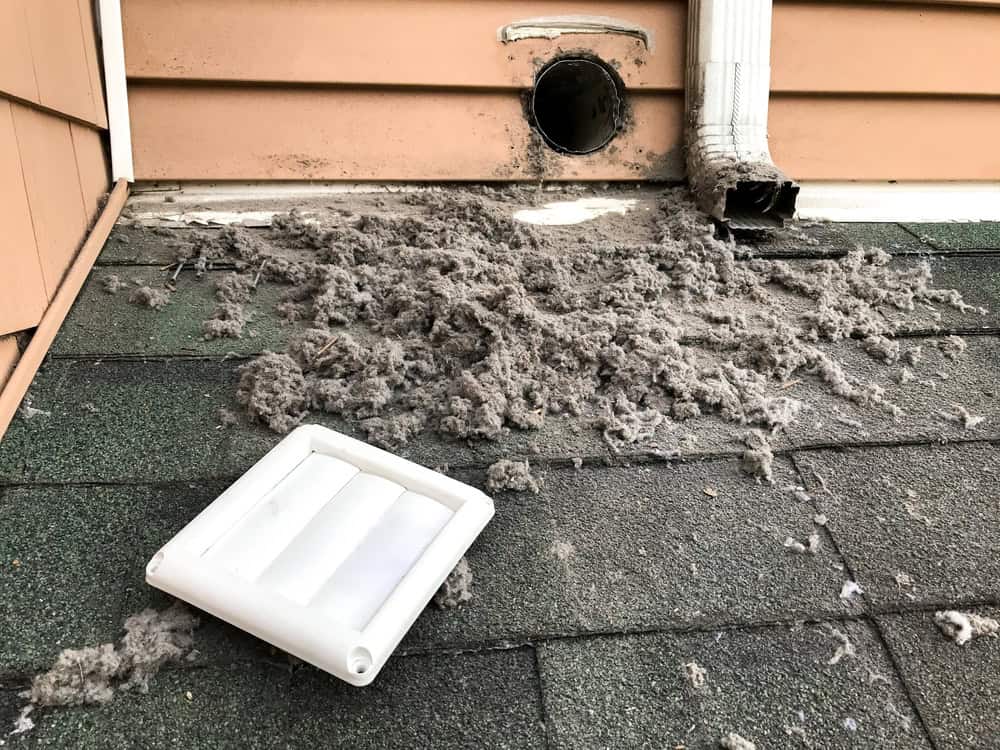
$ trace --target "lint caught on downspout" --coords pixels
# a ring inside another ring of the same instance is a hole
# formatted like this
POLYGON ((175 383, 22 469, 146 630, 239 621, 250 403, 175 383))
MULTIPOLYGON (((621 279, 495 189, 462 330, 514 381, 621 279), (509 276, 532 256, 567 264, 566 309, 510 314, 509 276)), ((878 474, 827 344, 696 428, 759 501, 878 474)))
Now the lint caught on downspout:
POLYGON ((773 162, 768 145, 767 127, 770 79, 771 0, 689 0, 686 78, 686 156, 688 179, 699 206, 731 230, 780 226, 794 215, 798 187, 773 162))

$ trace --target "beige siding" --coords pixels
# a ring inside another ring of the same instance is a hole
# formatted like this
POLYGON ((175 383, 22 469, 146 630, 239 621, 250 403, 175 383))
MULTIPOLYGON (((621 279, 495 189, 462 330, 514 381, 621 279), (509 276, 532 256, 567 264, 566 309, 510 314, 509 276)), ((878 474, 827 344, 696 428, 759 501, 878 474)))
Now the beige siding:
POLYGON ((592 0, 427 0, 347 0, 343 2, 250 0, 235 13, 229 0, 125 0, 125 42, 138 179, 297 179, 398 180, 679 179, 684 175, 680 150, 685 12, 685 0, 639 0, 609 3, 592 0), (584 47, 615 63, 626 85, 633 91, 631 124, 604 152, 584 157, 567 157, 533 146, 521 99, 541 61, 584 47), (501 45, 495 37, 500 26, 525 18, 563 14, 609 15, 639 24, 652 32, 653 50, 631 37, 579 35, 501 45))
MULTIPOLYGON (((230 0, 124 0, 125 37, 138 179, 176 180, 261 179, 429 180, 532 179, 678 179, 683 177, 682 141, 685 2, 681 0, 569 0, 342 0, 246 0, 236 12, 230 0), (542 61, 575 49, 587 49, 614 63, 633 96, 629 125, 607 150, 587 157, 563 157, 534 144, 520 98, 542 61), (499 45, 496 29, 516 19, 559 14, 606 15, 640 24, 653 34, 652 50, 629 37, 577 35, 499 45)), ((1000 0, 953 2, 834 2, 830 0, 775 0, 771 131, 774 151, 782 167, 797 179, 996 180, 1000 173, 988 134, 1000 129, 1000 0)))
POLYGON ((97 209, 100 196, 110 188, 102 136, 105 120, 92 11, 86 0, 13 0, 0 6, 0 197, 4 230, 0 251, 4 272, 0 277, 0 335, 37 326, 74 256, 97 209))
POLYGON ((995 144, 1000 127, 1000 99, 970 99, 954 97, 939 97, 915 100, 911 98, 872 98, 796 96, 780 96, 772 101, 770 127, 771 147, 776 161, 797 176, 805 175, 812 180, 1000 180, 1000 151, 995 144))
POLYGON ((48 299, 36 244, 15 129, 11 103, 0 99, 0 203, 3 213, 4 237, 2 241, 2 264, 4 271, 0 279, 0 330, 6 333, 34 326, 40 319, 46 307, 48 299))
POLYGON ((925 7, 917 9, 875 4, 831 7, 830 2, 785 2, 775 11, 772 34, 774 54, 772 81, 773 92, 812 93, 978 95, 1000 96, 1000 10, 983 8, 925 7))
POLYGON ((676 147, 680 143, 683 114, 682 95, 636 95, 632 104, 635 124, 628 137, 616 140, 608 150, 591 156, 567 158, 533 146, 519 98, 499 92, 326 89, 156 85, 138 87, 131 93, 136 171, 143 180, 202 180, 208 177, 241 180, 528 180, 543 175, 553 179, 623 179, 682 174, 682 158, 676 147))
POLYGON ((38 88, 35 76, 28 30, 28 20, 26 0, 7 0, 0 4, 0 91, 28 101, 39 102, 38 88))
POLYGON ((303 0, 299 2, 256 0, 242 2, 238 13, 230 0, 126 0, 124 7, 125 41, 129 77, 147 80, 194 80, 345 85, 449 87, 513 89, 531 86, 537 59, 551 56, 558 49, 586 46, 609 60, 616 60, 626 85, 641 89, 679 91, 683 86, 685 3, 678 0, 645 0, 622 2, 579 1, 413 0, 303 0), (653 34, 654 50, 650 55, 634 38, 613 35, 573 37, 572 41, 526 40, 504 46, 496 41, 496 31, 503 25, 528 17, 561 14, 611 15, 638 24, 653 34))

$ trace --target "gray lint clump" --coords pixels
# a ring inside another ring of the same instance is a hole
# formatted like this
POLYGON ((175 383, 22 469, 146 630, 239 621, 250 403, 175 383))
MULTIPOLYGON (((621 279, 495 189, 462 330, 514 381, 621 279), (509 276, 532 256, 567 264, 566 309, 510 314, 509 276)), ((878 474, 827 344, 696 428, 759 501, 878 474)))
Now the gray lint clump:
POLYGON ((215 296, 219 302, 243 304, 251 300, 253 289, 253 279, 249 276, 241 275, 237 273, 230 273, 215 282, 215 296))
MULTIPOLYGON (((879 363, 912 362, 892 338, 900 315, 938 305, 968 309, 955 291, 933 289, 928 264, 899 270, 881 250, 858 248, 841 258, 797 264, 754 258, 750 249, 715 237, 713 226, 680 189, 664 193, 653 242, 630 243, 599 236, 560 241, 511 219, 510 208, 461 191, 409 195, 406 214, 354 215, 329 228, 306 222, 299 214, 277 215, 270 230, 227 227, 181 251, 190 261, 235 263, 242 271, 217 289, 220 302, 243 303, 256 277, 285 285, 277 313, 309 327, 293 336, 284 353, 267 353, 243 369, 238 397, 251 416, 279 432, 289 431, 310 411, 328 412, 359 426, 369 441, 394 450, 424 430, 459 439, 497 440, 512 429, 537 430, 553 415, 578 417, 601 432, 613 450, 644 442, 704 413, 759 430, 764 438, 794 421, 804 404, 779 390, 794 377, 811 377, 842 399, 895 416, 902 414, 880 385, 850 373, 821 345, 853 339, 879 363)), ((746 462, 754 474, 766 480, 770 471, 763 443, 746 462)))
POLYGON ((496 462, 487 468, 487 488, 492 491, 506 491, 538 493, 540 489, 538 482, 532 475, 528 461, 513 461, 504 459, 496 462))
POLYGON ((115 691, 136 689, 143 693, 147 692, 152 679, 162 666, 170 662, 179 662, 191 653, 193 645, 193 631, 198 625, 198 619, 178 602, 165 611, 147 610, 126 619, 124 626, 126 633, 118 644, 108 643, 97 646, 62 651, 49 671, 35 677, 29 690, 24 695, 32 704, 42 706, 69 706, 106 703, 112 700, 115 691))
POLYGON ((767 437, 761 430, 754 430, 747 433, 744 437, 745 450, 742 455, 741 470, 758 479, 769 483, 773 483, 773 467, 774 455, 767 437))
POLYGON ((726 750, 758 750, 755 743, 734 732, 730 732, 720 740, 720 747, 726 750))
POLYGON ((463 557, 438 590, 434 597, 434 603, 443 610, 457 607, 471 600, 472 596, 471 586, 473 576, 467 559, 463 557))
POLYGON ((814 555, 818 552, 820 545, 820 535, 815 532, 809 535, 805 543, 797 540, 790 536, 786 537, 783 543, 783 547, 796 554, 807 554, 814 555))
POLYGON ((960 646, 964 646, 976 637, 989 636, 996 637, 1000 636, 1000 623, 995 619, 970 613, 949 610, 935 612, 935 622, 944 634, 960 646))
POLYGON ((705 687, 707 683, 707 671, 701 666, 693 661, 691 661, 683 664, 684 673, 687 680, 691 687, 695 690, 699 690, 705 687))
POLYGON ((286 354, 267 353, 240 368, 240 379, 235 398, 251 415, 267 424, 274 431, 284 433, 295 427, 305 415, 307 407, 306 382, 301 369, 295 361, 286 354))
POLYGON ((955 360, 965 352, 967 345, 964 340, 957 336, 950 336, 935 343, 944 357, 951 360, 955 360))
POLYGON ((955 422, 960 425, 966 430, 973 430, 985 421, 985 417, 971 414, 965 407, 957 404, 953 404, 950 411, 939 410, 936 415, 947 421, 955 422))
POLYGON ((122 289, 128 286, 127 282, 122 281, 117 274, 106 274, 101 281, 102 290, 108 294, 115 294, 122 289))
POLYGON ((160 289, 154 289, 146 285, 141 285, 131 291, 128 298, 130 303, 155 309, 160 311, 170 300, 170 292, 160 289))
POLYGON ((219 338, 240 338, 247 321, 242 304, 231 302, 222 302, 217 306, 210 319, 203 322, 202 327, 205 340, 219 338))
POLYGON ((834 653, 827 662, 828 665, 835 665, 840 663, 843 659, 857 656, 856 649, 844 632, 832 626, 829 626, 829 634, 838 644, 834 653))

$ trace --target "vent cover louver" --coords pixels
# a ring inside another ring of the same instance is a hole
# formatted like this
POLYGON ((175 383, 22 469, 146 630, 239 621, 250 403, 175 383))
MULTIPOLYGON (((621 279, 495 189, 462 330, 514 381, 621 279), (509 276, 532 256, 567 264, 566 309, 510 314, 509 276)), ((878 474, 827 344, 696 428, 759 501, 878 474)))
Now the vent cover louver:
POLYGON ((450 572, 494 514, 492 500, 477 489, 346 436, 318 426, 302 426, 290 434, 163 547, 147 565, 147 582, 357 686, 369 684, 450 572))

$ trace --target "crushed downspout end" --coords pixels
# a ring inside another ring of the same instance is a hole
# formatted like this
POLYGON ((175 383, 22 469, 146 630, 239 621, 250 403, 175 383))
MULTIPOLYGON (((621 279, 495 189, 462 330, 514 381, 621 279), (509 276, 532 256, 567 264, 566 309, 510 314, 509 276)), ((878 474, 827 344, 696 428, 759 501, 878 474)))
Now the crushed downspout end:
POLYGON ((767 127, 770 79, 771 0, 689 0, 689 23, 686 91, 687 95, 687 165, 690 187, 700 207, 720 222, 733 229, 753 229, 780 225, 793 217, 799 188, 773 163, 768 146, 767 127))
POLYGON ((769 160, 746 161, 726 156, 704 156, 693 163, 689 152, 688 164, 689 184, 700 208, 722 223, 733 229, 752 229, 782 226, 794 217, 799 187, 769 160))

